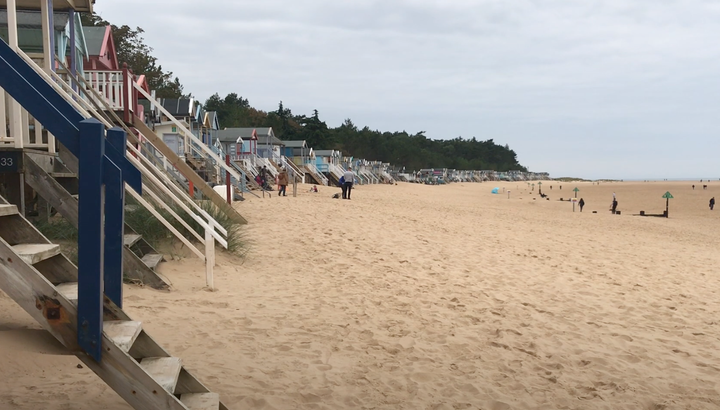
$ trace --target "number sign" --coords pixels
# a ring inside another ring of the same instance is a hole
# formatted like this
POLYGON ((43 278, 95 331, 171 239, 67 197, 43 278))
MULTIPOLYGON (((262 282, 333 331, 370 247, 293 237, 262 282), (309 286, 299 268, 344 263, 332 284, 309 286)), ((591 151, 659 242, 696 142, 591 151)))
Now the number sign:
POLYGON ((20 172, 20 159, 23 151, 0 151, 0 173, 15 173, 20 172))

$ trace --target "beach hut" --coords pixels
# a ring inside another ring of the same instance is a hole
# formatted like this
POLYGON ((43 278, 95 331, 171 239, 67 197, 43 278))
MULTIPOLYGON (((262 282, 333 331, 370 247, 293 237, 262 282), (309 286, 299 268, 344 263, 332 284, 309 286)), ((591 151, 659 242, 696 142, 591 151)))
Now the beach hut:
MULTIPOLYGON (((174 121, 162 112, 153 113, 151 120, 154 126, 154 130, 157 136, 174 152, 179 156, 186 158, 192 157, 191 152, 198 150, 191 147, 189 137, 182 132, 174 121)), ((158 101, 166 111, 170 114, 197 137, 199 133, 200 121, 201 104, 192 98, 186 99, 177 99, 161 98, 158 101)))
POLYGON ((343 175, 345 171, 340 165, 340 161, 342 156, 341 152, 337 150, 315 150, 316 162, 316 166, 320 172, 322 172, 333 184, 339 184, 339 180, 343 175))
MULTIPOLYGON (((45 24, 45 28, 51 32, 49 41, 43 33, 43 18, 40 10, 17 10, 15 14, 17 26, 13 28, 17 34, 18 48, 37 64, 47 70, 56 71, 66 82, 70 83, 67 71, 59 68, 59 64, 54 61, 52 56, 57 56, 75 77, 83 75, 83 62, 88 53, 79 13, 69 10, 50 12, 51 25, 45 24), (45 51, 47 42, 54 53, 45 51)), ((3 111, 8 110, 8 118, 4 111, 1 117, 3 130, 0 134, 0 146, 10 146, 31 148, 55 152, 54 138, 22 108, 10 100, 8 105, 2 103, 3 111), (10 119, 12 107, 17 107, 19 114, 16 123, 10 119), (6 131, 6 121, 11 127, 6 131), (21 137, 14 139, 14 133, 21 137)), ((3 8, 0 12, 0 36, 6 43, 11 44, 8 10, 3 8)), ((77 84, 72 83, 75 90, 79 89, 77 84)), ((0 90, 0 95, 4 96, 5 92, 0 90)), ((31 5, 24 6, 32 9, 31 5)))

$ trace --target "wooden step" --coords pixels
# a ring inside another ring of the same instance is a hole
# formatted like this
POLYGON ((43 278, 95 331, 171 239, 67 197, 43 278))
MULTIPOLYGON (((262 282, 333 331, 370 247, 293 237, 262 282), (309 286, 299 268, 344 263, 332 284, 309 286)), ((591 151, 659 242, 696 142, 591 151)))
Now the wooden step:
POLYGON ((124 237, 124 245, 127 247, 131 247, 141 239, 141 235, 133 234, 125 234, 124 237))
POLYGON ((12 246, 13 250, 27 263, 32 265, 60 254, 60 246, 56 244, 17 244, 19 245, 12 246))
POLYGON ((70 172, 49 172, 50 176, 54 178, 77 178, 77 174, 70 172))
POLYGON ((169 392, 174 394, 174 390, 177 383, 182 366, 180 358, 172 357, 154 357, 142 359, 140 362, 141 367, 156 380, 159 384, 169 392))
POLYGON ((182 394, 180 397, 180 401, 190 410, 218 410, 220 405, 219 395, 216 393, 194 393, 182 394))
POLYGON ((142 259, 143 263, 151 269, 154 270, 160 262, 164 259, 163 255, 157 254, 147 254, 142 257, 142 259))
POLYGON ((142 329, 141 322, 133 321, 125 321, 120 320, 116 321, 107 321, 103 322, 103 330, 108 338, 112 340, 117 346, 127 353, 130 349, 140 333, 142 329))
POLYGON ((64 296, 73 303, 77 303, 78 297, 78 282, 67 282, 56 286, 57 291, 64 296))
POLYGON ((6 204, 0 204, 0 217, 5 216, 15 215, 19 213, 16 205, 6 204))

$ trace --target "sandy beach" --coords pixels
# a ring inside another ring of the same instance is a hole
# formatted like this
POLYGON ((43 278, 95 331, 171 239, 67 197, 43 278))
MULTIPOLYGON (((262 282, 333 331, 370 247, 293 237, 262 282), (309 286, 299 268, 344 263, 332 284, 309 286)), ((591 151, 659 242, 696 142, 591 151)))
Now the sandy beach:
MULTIPOLYGON (((160 271, 174 283, 171 293, 130 286, 125 287, 125 309, 171 353, 178 356, 232 409, 648 409, 720 409, 720 209, 708 210, 708 199, 720 194, 720 183, 672 182, 563 183, 545 180, 542 186, 550 201, 529 192, 526 182, 459 183, 442 186, 408 184, 359 186, 349 201, 330 198, 339 189, 322 187, 316 195, 300 185, 298 197, 251 198, 235 205, 251 223, 243 228, 248 251, 244 260, 220 252, 215 273, 216 292, 204 290, 204 265, 190 255, 161 265, 160 271), (670 218, 638 217, 638 212, 661 213, 665 208, 664 192, 671 191, 670 218), (582 214, 567 201, 576 186, 586 205, 582 214), (615 191, 621 216, 608 212, 615 191)), ((0 292, 0 408, 60 410, 130 409, 115 393, 49 336, 8 297, 0 292)))

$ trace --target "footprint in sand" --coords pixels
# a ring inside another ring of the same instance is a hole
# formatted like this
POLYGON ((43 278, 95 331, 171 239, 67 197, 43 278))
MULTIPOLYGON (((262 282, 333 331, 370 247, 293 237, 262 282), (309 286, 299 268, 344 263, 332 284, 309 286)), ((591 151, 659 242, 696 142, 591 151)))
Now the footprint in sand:
POLYGON ((616 333, 611 333, 611 336, 617 337, 626 341, 632 342, 634 339, 631 337, 627 335, 624 335, 616 333))

